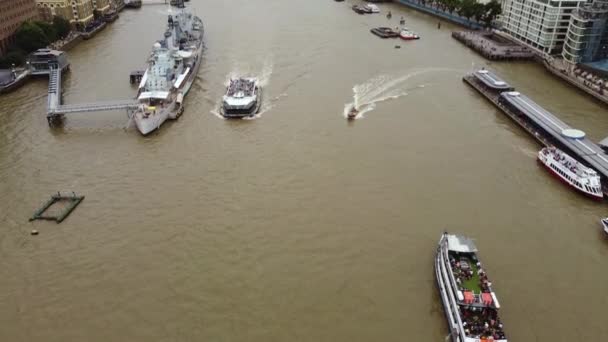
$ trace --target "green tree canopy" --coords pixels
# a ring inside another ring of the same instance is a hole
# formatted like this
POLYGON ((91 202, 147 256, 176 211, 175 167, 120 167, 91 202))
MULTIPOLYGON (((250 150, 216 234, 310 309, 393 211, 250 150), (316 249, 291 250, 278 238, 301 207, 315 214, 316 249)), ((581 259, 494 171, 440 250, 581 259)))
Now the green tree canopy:
POLYGON ((457 10, 460 15, 464 17, 468 20, 475 15, 475 11, 477 6, 476 4, 477 4, 476 0, 461 0, 459 6, 457 10))
POLYGON ((37 49, 46 47, 50 42, 47 36, 41 27, 40 27, 33 22, 27 22, 23 23, 17 30, 15 34, 16 40, 16 44, 18 47, 26 52, 31 52, 37 50, 37 49))
POLYGON ((498 15, 502 14, 502 7, 500 3, 496 0, 491 0, 491 1, 487 3, 484 5, 485 9, 485 15, 483 19, 486 24, 487 27, 491 26, 492 21, 494 21, 498 15))
POLYGON ((70 22, 67 20, 63 18, 58 16, 54 16, 52 22, 54 27, 57 34, 57 37, 61 39, 65 38, 69 33, 71 30, 70 22))
POLYGON ((11 67, 13 65, 17 66, 22 65, 25 60, 25 53, 19 50, 11 50, 4 55, 6 56, 0 57, 0 69, 7 69, 11 67))
POLYGON ((58 38, 57 31, 54 26, 53 24, 45 22, 38 21, 34 21, 33 24, 41 28, 47 38, 48 41, 51 42, 56 41, 58 38))

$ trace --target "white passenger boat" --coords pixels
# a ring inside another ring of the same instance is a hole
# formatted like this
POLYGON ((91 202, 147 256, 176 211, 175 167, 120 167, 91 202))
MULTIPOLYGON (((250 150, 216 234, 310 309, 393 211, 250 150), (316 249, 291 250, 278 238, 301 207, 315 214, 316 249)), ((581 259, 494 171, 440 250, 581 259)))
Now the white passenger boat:
POLYGON ((538 152, 538 159, 549 171, 563 182, 591 198, 601 200, 603 195, 600 177, 594 170, 585 166, 564 152, 554 147, 547 147, 538 152))
POLYGON ((507 341, 503 328, 503 324, 498 316, 499 303, 485 270, 478 258, 476 245, 467 237, 445 233, 440 238, 435 261, 435 267, 436 279, 448 324, 451 340, 455 342, 475 342, 488 341, 503 342, 507 341))
POLYGON ((261 106, 261 89, 256 78, 239 78, 237 79, 231 79, 226 91, 226 93, 223 97, 223 102, 221 110, 222 115, 227 118, 241 118, 255 115, 259 110, 261 106))
POLYGON ((362 7, 368 11, 368 13, 379 13, 380 11, 380 10, 377 5, 368 3, 362 7))

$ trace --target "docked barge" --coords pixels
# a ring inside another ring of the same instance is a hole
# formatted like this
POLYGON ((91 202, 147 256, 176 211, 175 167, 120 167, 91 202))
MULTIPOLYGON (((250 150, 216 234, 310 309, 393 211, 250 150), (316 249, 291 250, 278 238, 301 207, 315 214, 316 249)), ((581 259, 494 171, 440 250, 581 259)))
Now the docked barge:
POLYGON ((601 147, 587 138, 583 131, 575 130, 582 133, 575 137, 569 135, 574 129, 546 110, 526 96, 520 93, 491 71, 482 69, 471 73, 463 77, 463 81, 475 89, 544 146, 549 147, 555 146, 569 155, 598 172, 602 179, 604 195, 608 195, 608 190, 605 185, 608 179, 608 156, 601 147))
POLYGON ((440 239, 435 260, 435 270, 437 285, 439 290, 450 332, 449 336, 453 342, 474 342, 485 341, 506 342, 507 339, 503 329, 503 325, 498 315, 500 305, 487 274, 477 256, 478 251, 472 240, 463 236, 444 233, 440 239))

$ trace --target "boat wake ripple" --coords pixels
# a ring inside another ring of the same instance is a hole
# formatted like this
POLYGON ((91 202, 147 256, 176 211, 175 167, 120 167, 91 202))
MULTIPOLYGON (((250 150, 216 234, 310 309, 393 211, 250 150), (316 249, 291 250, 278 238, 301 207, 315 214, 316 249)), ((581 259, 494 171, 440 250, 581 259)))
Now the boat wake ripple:
POLYGON ((408 87, 407 81, 411 78, 422 74, 446 70, 442 68, 427 68, 423 69, 417 69, 409 72, 404 75, 396 77, 389 75, 381 75, 373 78, 361 84, 353 86, 353 101, 344 105, 343 115, 346 119, 348 113, 353 107, 359 111, 355 119, 362 118, 364 114, 375 109, 377 103, 399 98, 408 95, 408 91, 426 87, 425 83, 408 87))

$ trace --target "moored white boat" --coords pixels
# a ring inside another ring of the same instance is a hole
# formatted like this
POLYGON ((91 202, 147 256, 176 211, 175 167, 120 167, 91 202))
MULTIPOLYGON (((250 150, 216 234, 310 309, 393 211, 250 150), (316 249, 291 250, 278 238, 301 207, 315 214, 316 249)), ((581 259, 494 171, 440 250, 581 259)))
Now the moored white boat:
POLYGON ((421 38, 417 35, 417 34, 406 29, 401 30, 401 31, 399 35, 401 39, 406 40, 416 40, 421 38))
POLYGON ((592 198, 599 200, 603 199, 603 195, 600 177, 594 170, 585 166, 564 152, 554 147, 547 147, 540 150, 538 154, 538 159, 551 173, 570 186, 582 193, 592 198))
POLYGON ((500 305, 485 271, 477 256, 477 249, 473 241, 466 237, 445 233, 440 238, 435 260, 435 267, 436 279, 448 324, 451 340, 455 342, 471 342, 490 341, 503 342, 507 341, 503 328, 503 324, 498 316, 500 305))

